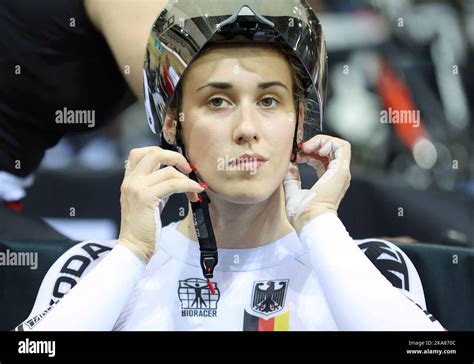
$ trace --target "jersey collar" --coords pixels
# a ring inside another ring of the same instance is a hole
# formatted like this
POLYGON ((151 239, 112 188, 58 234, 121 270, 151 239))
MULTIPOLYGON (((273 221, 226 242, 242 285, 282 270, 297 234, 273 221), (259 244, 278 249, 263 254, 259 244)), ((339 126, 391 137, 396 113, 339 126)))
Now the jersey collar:
MULTIPOLYGON (((247 271, 265 269, 284 264, 304 254, 305 250, 294 230, 280 239, 273 242, 257 248, 235 249, 229 249, 219 248, 219 262, 215 270, 226 271, 247 271)), ((178 222, 173 222, 162 229, 159 248, 163 249, 167 254, 174 258, 187 264, 199 267, 199 262, 200 252, 198 243, 190 239, 177 230, 178 222)))

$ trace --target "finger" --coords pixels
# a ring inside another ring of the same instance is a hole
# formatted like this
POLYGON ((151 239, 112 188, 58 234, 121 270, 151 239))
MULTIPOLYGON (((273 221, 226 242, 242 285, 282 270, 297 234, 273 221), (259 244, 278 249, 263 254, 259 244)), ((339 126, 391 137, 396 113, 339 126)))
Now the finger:
MULTIPOLYGON (((167 167, 156 171, 145 177, 145 185, 150 187, 157 184, 173 178, 178 178, 186 180, 191 180, 189 177, 183 174, 174 168, 172 167, 167 167)), ((193 192, 188 192, 190 193, 186 193, 187 198, 192 202, 196 202, 199 201, 197 194, 193 192)), ((198 181, 199 185, 203 185, 203 184, 198 181)), ((204 184, 204 189, 208 186, 204 184)))
POLYGON ((344 143, 339 143, 332 141, 328 141, 327 145, 323 145, 319 152, 324 154, 326 153, 331 154, 330 161, 326 171, 321 177, 318 181, 325 182, 335 177, 338 177, 344 179, 346 174, 350 174, 349 170, 350 164, 350 144, 346 142, 344 143))
POLYGON ((181 179, 177 178, 175 179, 171 179, 161 183, 148 188, 145 193, 151 198, 156 201, 158 199, 163 199, 168 197, 173 194, 178 193, 192 192, 199 193, 203 192, 204 188, 194 181, 190 179, 181 179))
POLYGON ((326 156, 331 159, 350 159, 350 152, 351 144, 346 141, 342 139, 336 138, 330 138, 325 142, 319 150, 318 154, 322 156, 326 156))
POLYGON ((316 150, 320 148, 328 142, 333 141, 339 144, 349 144, 345 140, 328 135, 323 134, 319 134, 302 144, 301 149, 302 153, 312 153, 316 150))
POLYGON ((346 160, 350 160, 350 144, 345 141, 340 139, 332 138, 323 143, 319 150, 317 152, 318 157, 316 157, 317 159, 326 158, 329 163, 334 160, 340 160, 338 161, 346 160))
POLYGON ((130 150, 128 158, 125 163, 125 176, 129 175, 140 161, 146 153, 147 153, 153 149, 159 148, 155 146, 148 146, 150 147, 134 148, 130 150))
POLYGON ((162 166, 161 165, 175 166, 183 173, 187 174, 191 172, 191 168, 188 163, 184 156, 177 152, 166 150, 159 148, 159 150, 150 150, 140 161, 135 168, 130 174, 137 175, 145 175, 150 174, 153 170, 158 169, 162 166))
MULTIPOLYGON (((183 174, 174 168, 172 167, 168 167, 155 171, 146 177, 145 185, 150 187, 157 184, 173 178, 178 178, 186 180, 190 179, 189 177, 183 174)), ((197 193, 191 192, 186 192, 186 195, 189 201, 194 202, 198 201, 197 193)))
MULTIPOLYGON (((318 177, 325 172, 328 166, 329 162, 328 158, 325 156, 318 155, 318 151, 321 147, 321 145, 325 144, 327 140, 331 138, 330 136, 320 134, 314 137, 302 145, 300 151, 298 155, 301 159, 301 163, 305 163, 311 166, 317 170, 318 177)), ((298 163, 298 157, 297 160, 298 163)))
POLYGON ((285 190, 285 195, 290 195, 299 190, 301 190, 301 180, 299 170, 296 164, 292 163, 289 164, 288 172, 283 182, 284 192, 285 190))
POLYGON ((197 196, 198 196, 198 194, 193 192, 186 192, 186 195, 189 201, 192 202, 198 202, 199 200, 197 196))
POLYGON ((168 167, 162 168, 151 173, 145 176, 144 177, 144 182, 145 186, 151 187, 152 186, 170 179, 177 178, 186 179, 190 178, 173 167, 169 166, 168 167))
POLYGON ((340 151, 342 147, 337 143, 332 140, 327 140, 321 147, 317 153, 321 156, 326 156, 330 158, 334 155, 337 158, 340 154, 339 150, 340 151), (337 151, 337 155, 336 154, 337 151))
POLYGON ((319 134, 303 144, 300 151, 304 154, 313 154, 317 151, 320 156, 329 156, 331 152, 335 151, 339 148, 350 143, 342 139, 336 138, 331 136, 319 134))
POLYGON ((302 144, 301 151, 301 152, 310 154, 317 150, 326 139, 330 138, 331 137, 323 134, 319 134, 302 144))
MULTIPOLYGON (((315 151, 311 153, 299 152, 297 156, 303 158, 310 157, 311 159, 315 159, 323 163, 328 164, 328 158, 325 156, 320 156, 317 152, 317 150, 315 150, 315 151)), ((297 160, 298 162, 298 157, 297 160)))
POLYGON ((312 167, 316 170, 317 177, 320 178, 326 171, 329 163, 327 159, 328 158, 323 158, 317 155, 298 155, 297 162, 298 163, 304 163, 311 166, 312 167))

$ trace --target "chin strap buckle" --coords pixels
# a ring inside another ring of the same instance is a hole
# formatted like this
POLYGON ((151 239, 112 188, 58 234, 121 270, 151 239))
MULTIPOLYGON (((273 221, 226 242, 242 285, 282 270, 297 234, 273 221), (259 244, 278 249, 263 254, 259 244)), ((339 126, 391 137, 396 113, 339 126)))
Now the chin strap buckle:
POLYGON ((213 277, 214 269, 218 262, 218 256, 217 251, 201 251, 201 258, 200 260, 203 273, 204 277, 209 279, 213 277))
POLYGON ((218 257, 217 250, 212 251, 201 251, 201 256, 200 260, 203 273, 204 277, 207 279, 207 284, 210 290, 211 294, 215 294, 215 288, 211 280, 213 276, 214 269, 218 261, 218 257))

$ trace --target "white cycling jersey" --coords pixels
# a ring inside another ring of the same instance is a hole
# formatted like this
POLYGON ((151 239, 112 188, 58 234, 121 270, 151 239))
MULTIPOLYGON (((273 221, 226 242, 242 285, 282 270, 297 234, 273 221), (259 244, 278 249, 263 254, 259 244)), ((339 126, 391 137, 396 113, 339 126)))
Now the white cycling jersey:
POLYGON ((61 256, 50 269, 44 279, 31 314, 16 330, 250 330, 267 331, 290 330, 444 330, 439 322, 426 311, 423 289, 417 271, 409 259, 395 244, 377 239, 353 240, 336 214, 326 213, 317 217, 307 224, 299 236, 293 232, 278 240, 264 246, 250 249, 219 249, 219 263, 215 270, 212 287, 208 286, 199 265, 199 244, 177 231, 177 221, 163 228, 156 253, 146 265, 129 250, 115 241, 87 241, 76 245, 61 256))

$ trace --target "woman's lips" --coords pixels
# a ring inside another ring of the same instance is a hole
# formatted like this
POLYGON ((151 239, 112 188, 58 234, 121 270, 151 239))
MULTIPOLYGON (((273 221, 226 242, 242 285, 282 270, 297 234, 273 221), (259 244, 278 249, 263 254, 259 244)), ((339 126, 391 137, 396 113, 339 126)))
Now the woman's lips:
POLYGON ((229 166, 236 170, 243 171, 255 171, 262 167, 266 162, 266 161, 267 160, 262 157, 250 157, 244 156, 246 157, 240 157, 236 159, 231 160, 229 164, 229 166))
POLYGON ((266 161, 255 159, 239 159, 230 164, 232 165, 231 166, 238 170, 245 171, 254 171, 262 167, 266 162, 266 161))

